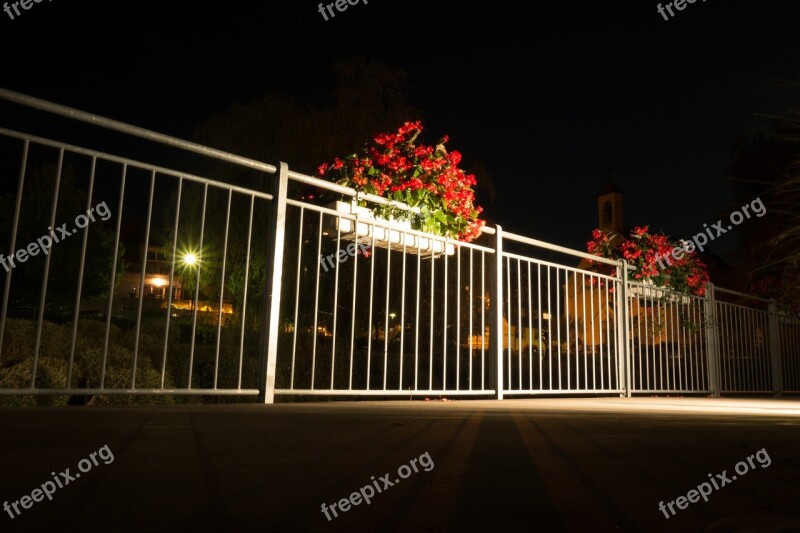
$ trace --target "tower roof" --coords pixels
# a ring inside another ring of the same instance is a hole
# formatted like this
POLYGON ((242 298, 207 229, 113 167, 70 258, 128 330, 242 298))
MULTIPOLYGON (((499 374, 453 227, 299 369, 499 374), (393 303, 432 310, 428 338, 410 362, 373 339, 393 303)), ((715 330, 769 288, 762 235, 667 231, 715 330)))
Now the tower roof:
POLYGON ((601 196, 612 193, 616 193, 624 195, 624 192, 619 189, 613 182, 611 178, 609 177, 603 190, 598 196, 601 196))

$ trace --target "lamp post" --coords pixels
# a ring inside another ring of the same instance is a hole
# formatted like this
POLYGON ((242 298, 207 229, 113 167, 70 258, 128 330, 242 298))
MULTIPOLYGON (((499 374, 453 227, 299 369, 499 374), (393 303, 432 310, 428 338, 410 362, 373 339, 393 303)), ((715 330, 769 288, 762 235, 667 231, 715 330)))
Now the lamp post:
MULTIPOLYGON (((187 252, 183 254, 182 261, 184 267, 192 269, 198 264, 198 259, 197 254, 191 252, 187 252)), ((193 305, 193 301, 197 294, 193 294, 192 298, 190 300, 190 311, 194 311, 193 305)))

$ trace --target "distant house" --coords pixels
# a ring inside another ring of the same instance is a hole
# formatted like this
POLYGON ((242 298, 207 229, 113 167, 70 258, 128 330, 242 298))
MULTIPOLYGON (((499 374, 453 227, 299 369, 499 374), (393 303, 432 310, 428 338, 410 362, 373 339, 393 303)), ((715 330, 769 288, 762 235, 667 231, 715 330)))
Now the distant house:
MULTIPOLYGON (((142 293, 146 299, 165 300, 169 297, 170 283, 169 284, 171 262, 171 258, 167 256, 159 246, 149 246, 146 255, 146 271, 142 293)), ((133 298, 138 299, 142 277, 142 263, 145 256, 144 246, 140 246, 138 260, 129 264, 127 269, 122 275, 121 281, 114 291, 115 303, 118 298, 133 298)), ((176 275, 173 280, 172 293, 173 300, 180 300, 183 296, 183 289, 181 281, 176 275)))
MULTIPOLYGON (((219 300, 199 300, 195 301, 193 295, 185 290, 178 272, 174 272, 172 286, 170 286, 170 271, 172 267, 172 258, 159 246, 149 246, 147 250, 144 281, 142 286, 142 261, 145 256, 143 246, 141 246, 138 261, 129 265, 115 291, 113 308, 116 314, 128 315, 134 310, 138 312, 140 290, 143 300, 140 305, 144 311, 165 310, 170 302, 173 317, 191 317, 196 310, 198 323, 216 324, 219 316, 219 300)), ((233 314, 232 304, 223 302, 221 316, 223 325, 227 318, 233 314)))
MULTIPOLYGON (((139 253, 127 266, 114 290, 112 305, 112 314, 119 315, 126 314, 126 310, 137 309, 140 290, 144 298, 142 309, 151 309, 160 308, 169 296, 170 285, 169 281, 170 275, 171 260, 159 246, 149 246, 146 254, 147 262, 143 288, 140 287, 142 276, 142 262, 145 257, 144 246, 139 246, 139 253)), ((105 313, 108 300, 104 297, 97 299, 81 299, 81 313, 105 313)), ((185 296, 181 281, 176 274, 172 287, 172 297, 174 301, 179 301, 185 296)))

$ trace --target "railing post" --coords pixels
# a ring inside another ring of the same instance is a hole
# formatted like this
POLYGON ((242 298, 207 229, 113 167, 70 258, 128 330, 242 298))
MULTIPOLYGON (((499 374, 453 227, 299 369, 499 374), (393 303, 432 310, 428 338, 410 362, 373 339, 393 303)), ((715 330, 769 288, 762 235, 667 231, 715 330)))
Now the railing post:
POLYGON ((495 259, 492 271, 492 282, 490 286, 490 307, 489 314, 491 323, 490 328, 490 348, 489 353, 494 355, 495 361, 489 366, 495 374, 492 378, 496 386, 496 398, 502 401, 504 388, 503 383, 503 321, 502 308, 503 286, 502 229, 500 225, 496 225, 495 244, 495 259))
POLYGON ((274 231, 270 238, 267 255, 267 276, 265 291, 264 320, 260 353, 261 365, 260 381, 259 388, 260 392, 259 401, 268 404, 274 402, 274 395, 276 372, 283 265, 285 235, 288 180, 288 165, 282 161, 279 165, 277 178, 271 192, 274 197, 275 206, 270 215, 270 226, 274 231))
POLYGON ((782 397, 784 388, 783 379, 782 354, 781 353, 780 334, 779 319, 776 300, 770 299, 768 306, 769 312, 768 318, 769 324, 770 353, 773 393, 775 397, 782 397))
POLYGON ((616 319, 623 321, 617 326, 618 338, 617 363, 619 380, 625 392, 621 396, 632 397, 632 387, 631 358, 629 324, 630 318, 630 310, 628 304, 628 266, 627 261, 623 259, 622 266, 617 268, 617 275, 621 281, 619 290, 617 296, 617 309, 622 311, 616 314, 618 318, 616 319))
POLYGON ((715 287, 712 283, 708 283, 706 290, 706 294, 704 302, 704 316, 706 319, 706 346, 707 350, 708 384, 710 390, 714 398, 719 398, 721 393, 720 386, 720 367, 719 334, 719 323, 717 317, 717 308, 715 294, 715 287))

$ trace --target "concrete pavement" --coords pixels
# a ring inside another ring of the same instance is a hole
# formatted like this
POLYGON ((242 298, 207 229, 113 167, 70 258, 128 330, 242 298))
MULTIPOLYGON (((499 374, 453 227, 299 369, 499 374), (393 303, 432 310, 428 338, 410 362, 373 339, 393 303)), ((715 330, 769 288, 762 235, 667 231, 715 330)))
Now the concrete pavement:
POLYGON ((749 522, 772 528, 747 531, 800 531, 800 405, 799 401, 695 398, 600 398, 592 399, 535 399, 492 401, 421 401, 125 408, 0 408, 0 504, 8 500, 12 511, 0 511, 0 531, 604 531, 741 531, 749 522), (696 503, 673 504, 674 514, 659 510, 659 502, 673 502, 724 471, 727 482, 696 503), (68 481, 66 485, 25 509, 21 499, 50 480, 68 481), (97 450, 107 445, 114 462, 103 461, 97 450), (375 487, 369 505, 354 493, 370 495, 367 486, 375 487))

